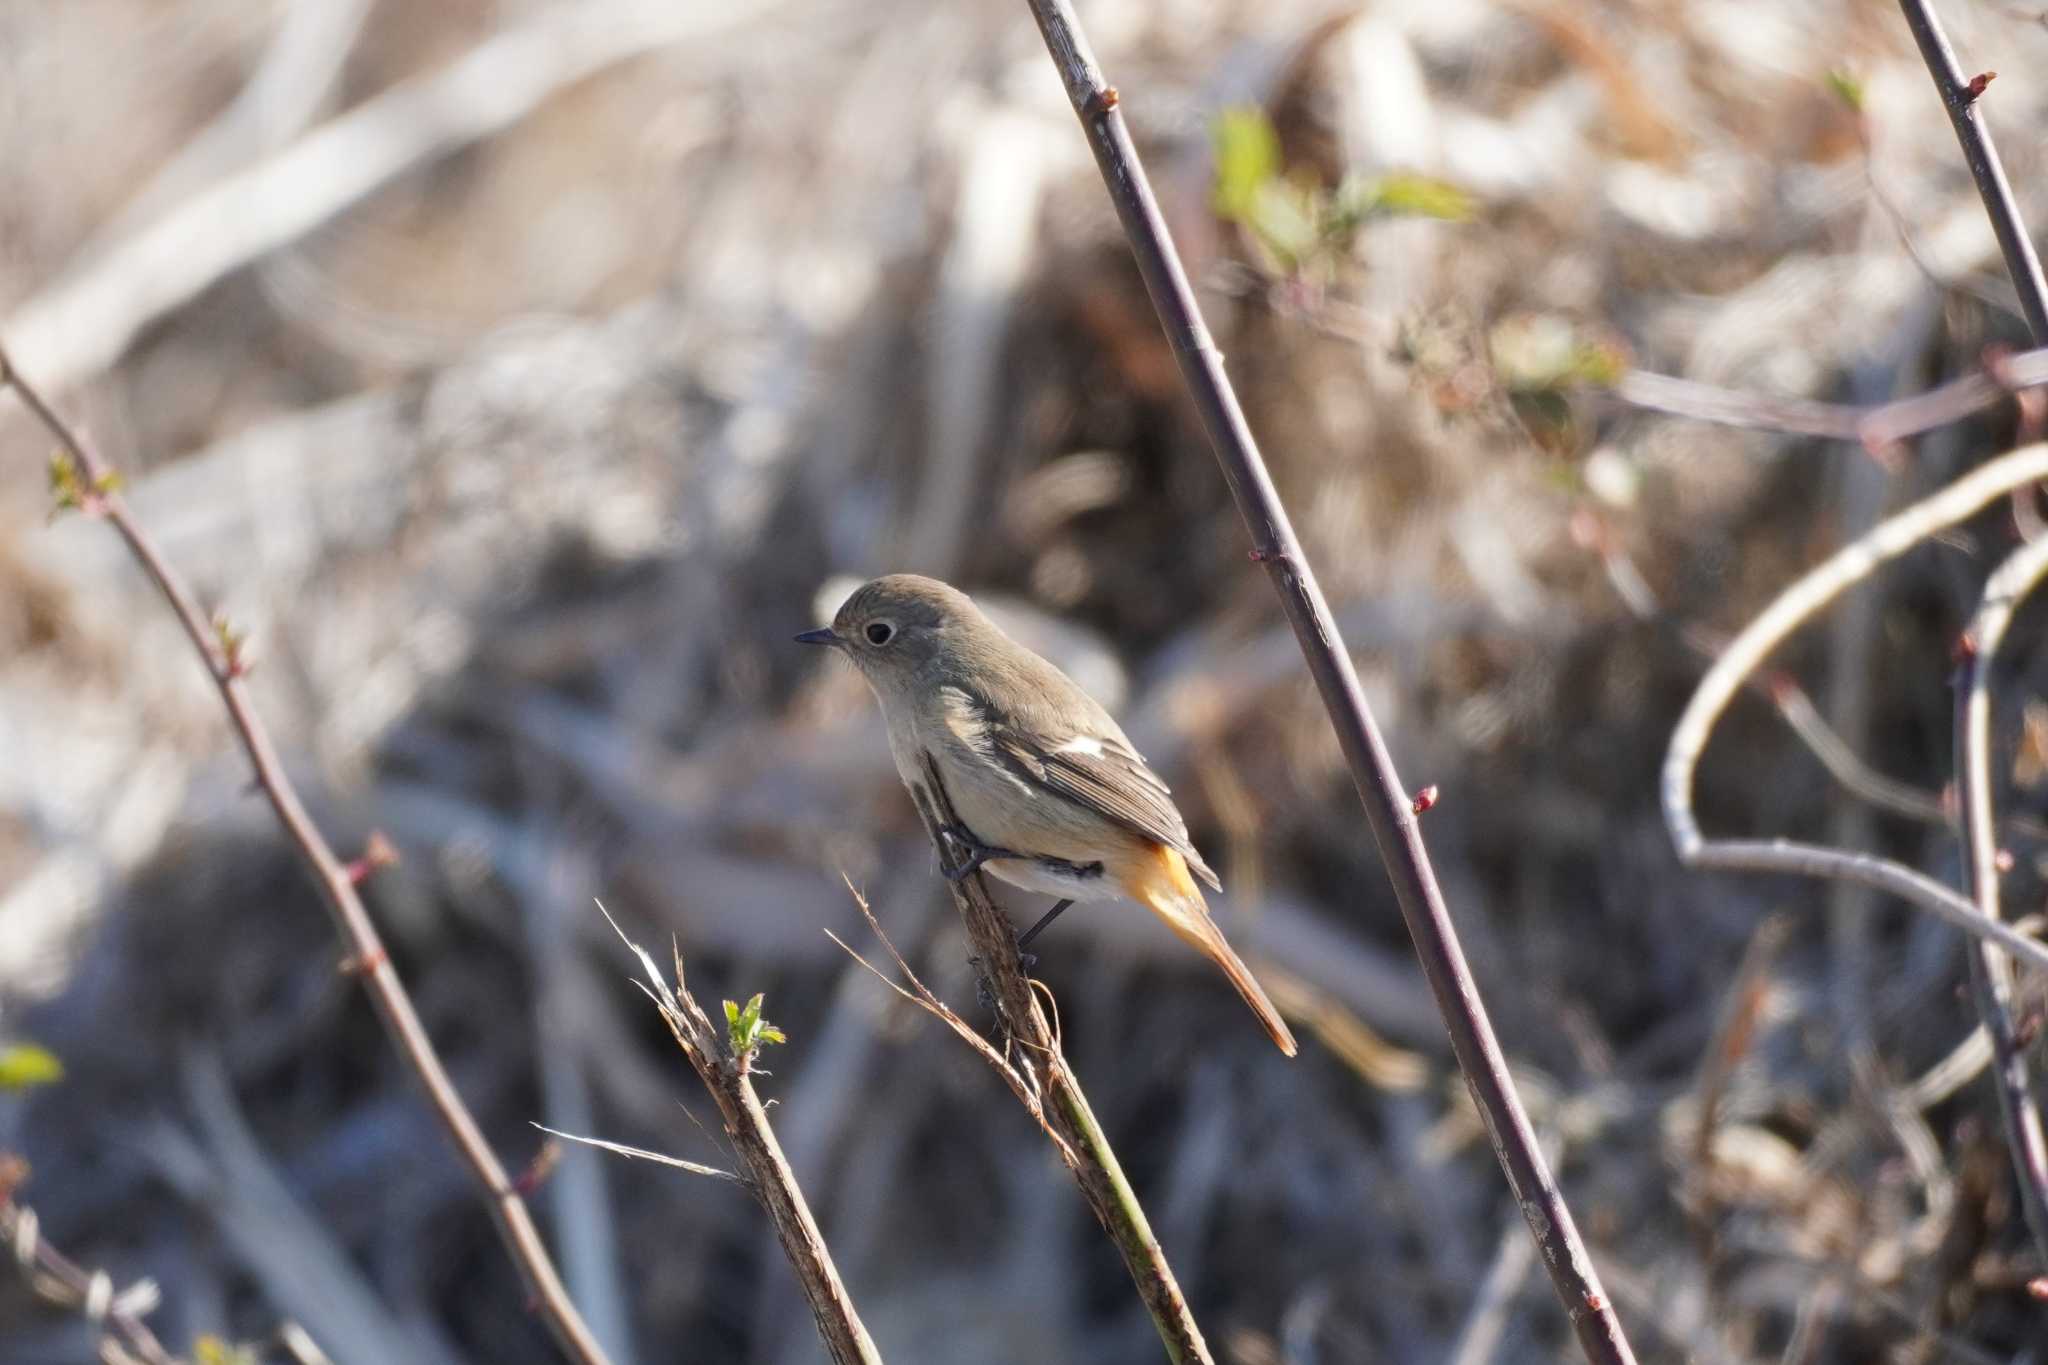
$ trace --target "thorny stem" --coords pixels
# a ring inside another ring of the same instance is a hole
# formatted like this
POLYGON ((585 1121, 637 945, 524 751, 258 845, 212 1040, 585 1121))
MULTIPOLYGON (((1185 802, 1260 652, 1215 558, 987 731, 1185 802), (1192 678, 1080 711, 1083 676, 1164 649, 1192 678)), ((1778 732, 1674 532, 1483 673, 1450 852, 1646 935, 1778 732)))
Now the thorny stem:
POLYGON ((219 636, 192 593, 112 487, 111 470, 0 351, 0 387, 11 387, 74 463, 82 486, 95 491, 89 510, 110 522, 172 609, 212 679, 264 793, 314 881, 388 1034, 419 1082, 477 1186, 532 1299, 567 1357, 584 1365, 606 1365, 606 1355, 569 1298, 526 1205, 452 1084, 391 962, 345 863, 325 840, 303 805, 253 704, 242 669, 222 651, 219 636))
MULTIPOLYGON (((1054 1137, 1089 1206, 1116 1245, 1174 1365, 1213 1365, 1213 1359, 1138 1199, 1070 1067, 1024 969, 1011 923, 991 899, 981 872, 947 880, 1016 1055, 1014 1061, 1033 1077, 1037 1093, 1049 1098, 1039 1117, 1054 1137)), ((948 856, 942 832, 959 824, 938 768, 927 759, 924 780, 912 793, 942 860, 948 856)))
MULTIPOLYGON (((2021 546, 1990 576, 1967 637, 1974 645, 1967 660, 1956 710, 1956 757, 1967 882, 1980 914, 1995 922, 2000 916, 1999 854, 1991 774, 1991 676, 1997 654, 2018 605, 2048 574, 2048 535, 2021 546)), ((2040 1102, 2012 1016, 2013 972, 2006 957, 1981 940, 1973 944, 1970 962, 1973 995, 1993 1047, 1993 1078, 2020 1189, 2022 1208, 2036 1246, 2048 1266, 2048 1139, 2044 1139, 2040 1102)))
POLYGON ((1083 127, 1181 371, 1252 540, 1252 558, 1267 568, 1333 723, 1409 930, 1459 1061, 1511 1188, 1586 1355, 1596 1365, 1621 1365, 1634 1357, 1513 1085, 1432 869, 1411 802, 1364 697, 1348 653, 1236 399, 1120 110, 1118 95, 1103 79, 1069 0, 1027 0, 1083 127))
POLYGON ((2048 345, 2048 279, 2044 279, 2041 262, 2022 222, 2015 198, 1978 106, 1986 86, 1966 76, 1929 0, 1901 0, 1901 9, 1941 97, 1996 235, 2032 338, 2037 346, 2048 345))

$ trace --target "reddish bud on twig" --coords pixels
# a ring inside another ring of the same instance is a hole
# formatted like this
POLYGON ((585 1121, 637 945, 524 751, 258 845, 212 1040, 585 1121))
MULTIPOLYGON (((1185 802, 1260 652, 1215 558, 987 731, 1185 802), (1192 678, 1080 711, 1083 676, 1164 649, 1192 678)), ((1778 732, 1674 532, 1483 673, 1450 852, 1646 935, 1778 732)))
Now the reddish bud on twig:
POLYGON ((2027 1293, 2037 1300, 2048 1300, 2048 1276, 2034 1278, 2028 1281, 2026 1287, 2027 1293))
POLYGON ((380 943, 370 954, 352 955, 342 960, 338 969, 345 976, 367 976, 389 963, 388 953, 380 943))
POLYGON ((1973 632, 1966 630, 1958 636, 1952 648, 1951 657, 1952 663, 1959 665, 1965 664, 1975 659, 1978 653, 1978 643, 1973 632))
POLYGON ((1588 1310, 1597 1313, 1603 1311, 1607 1305, 1602 1295, 1589 1291, 1584 1296, 1586 1306, 1588 1310))
POLYGON ((1089 97, 1086 111, 1089 117, 1099 117, 1118 107, 1121 98, 1115 86, 1106 86, 1089 97))
POLYGON ((400 853, 381 830, 373 830, 366 840, 362 855, 347 864, 345 869, 352 884, 360 885, 375 871, 397 865, 400 861, 400 853))
POLYGON ((1424 787, 1414 794, 1411 804, 1411 811, 1417 815, 1427 812, 1437 804, 1439 797, 1439 789, 1434 783, 1424 787))
POLYGON ((512 1182, 512 1190, 522 1198, 529 1198, 546 1182, 561 1159, 562 1151, 560 1143, 551 1137, 543 1143, 531 1162, 512 1182))
POLYGON ((245 649, 248 638, 246 632, 235 629, 225 613, 215 615, 212 622, 219 654, 218 665, 225 679, 232 680, 247 676, 249 664, 245 649))
POLYGON ((2015 864, 2015 859, 2011 850, 2006 848, 1999 848, 1994 855, 1994 868, 2001 873, 2006 873, 2012 871, 2015 864))
POLYGON ((1973 104, 1983 95, 1988 86, 1996 77, 1996 71, 1985 71, 1971 78, 1964 90, 1964 100, 1966 104, 1973 104))

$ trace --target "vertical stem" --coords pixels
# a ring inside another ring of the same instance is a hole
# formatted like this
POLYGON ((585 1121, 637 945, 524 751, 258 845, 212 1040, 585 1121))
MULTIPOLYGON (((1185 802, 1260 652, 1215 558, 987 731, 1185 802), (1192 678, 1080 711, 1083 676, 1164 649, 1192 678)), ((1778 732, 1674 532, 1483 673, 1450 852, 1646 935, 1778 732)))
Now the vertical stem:
POLYGON ((2048 286, 2038 254, 2027 233, 2000 158, 1977 107, 1986 87, 1965 77, 1954 50, 1940 24, 1930 0, 1901 0, 1901 9, 1938 90, 1984 204, 2018 295, 2021 309, 2036 346, 2048 345, 2048 286))
MULTIPOLYGON (((1044 1121, 1065 1146, 1073 1174, 1088 1204, 1117 1247, 1173 1365, 1213 1365, 1213 1359, 1137 1197, 1072 1071, 1026 974, 1010 922, 990 898, 982 875, 977 872, 949 884, 1017 1058, 1051 1102, 1043 1105, 1044 1121)), ((958 823, 937 766, 927 757, 924 782, 913 787, 913 796, 943 861, 947 846, 937 831, 958 823)))
MULTIPOLYGON (((2048 566, 2039 544, 2021 548, 1991 577, 1967 638, 1975 647, 1956 706, 1955 741, 1966 871, 1971 895, 1988 921, 1999 918, 1999 879, 1990 760, 1989 670, 2017 600, 2033 588, 2048 566)), ((2048 346, 2048 282, 1978 105, 1990 75, 1968 80, 1929 0, 1901 0, 1902 11, 1942 100, 1994 230, 2034 344, 2048 346)), ((1993 1045, 1995 1087, 2029 1229, 2038 1251, 2048 1259, 2048 1138, 2044 1138, 2039 1102, 2012 1017, 2012 967, 2008 958, 1980 939, 1972 943, 1969 957, 1973 999, 1993 1045)))
MULTIPOLYGON (((2000 919, 2000 868, 1992 785, 1990 676, 2000 647, 2017 605, 2048 573, 2048 536, 2018 548, 1991 576, 1967 635, 1971 650, 1956 708, 1956 757, 1967 884, 1979 910, 1990 922, 2000 919)), ((1993 1081, 2017 1177, 2024 1216, 2037 1249, 2048 1265, 2048 1135, 2044 1135, 2039 1097, 2013 1020, 2013 967, 2007 955, 1982 939, 1971 942, 1969 957, 1973 997, 1994 1049, 1993 1081)))
POLYGON ((1429 862, 1414 812, 1365 699, 1337 627, 1301 548, 1226 375, 1120 111, 1118 94, 1101 76, 1069 0, 1027 0, 1085 131, 1180 369, 1253 542, 1253 557, 1269 571, 1341 744, 1423 968, 1435 995, 1458 1060, 1513 1192, 1587 1358, 1598 1365, 1632 1363, 1632 1353, 1521 1105, 1429 862))

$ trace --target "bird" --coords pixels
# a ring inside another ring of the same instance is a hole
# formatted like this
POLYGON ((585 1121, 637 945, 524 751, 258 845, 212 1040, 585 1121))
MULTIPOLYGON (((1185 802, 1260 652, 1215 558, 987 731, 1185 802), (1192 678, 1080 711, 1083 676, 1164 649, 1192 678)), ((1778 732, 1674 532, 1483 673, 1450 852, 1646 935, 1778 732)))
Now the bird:
POLYGON ((946 873, 955 879, 980 868, 1015 886, 1060 899, 1020 940, 1022 948, 1075 901, 1128 900, 1144 907, 1219 968, 1284 1055, 1295 1056, 1298 1043, 1265 991, 1213 921, 1198 881, 1220 892, 1221 881, 1199 854, 1168 788, 1104 708, 1059 668, 1004 633, 964 592, 933 578, 892 573, 866 582, 848 597, 829 626, 804 632, 796 640, 836 649, 856 666, 879 702, 896 768, 915 798, 937 776, 954 821, 937 832, 960 853, 946 873))

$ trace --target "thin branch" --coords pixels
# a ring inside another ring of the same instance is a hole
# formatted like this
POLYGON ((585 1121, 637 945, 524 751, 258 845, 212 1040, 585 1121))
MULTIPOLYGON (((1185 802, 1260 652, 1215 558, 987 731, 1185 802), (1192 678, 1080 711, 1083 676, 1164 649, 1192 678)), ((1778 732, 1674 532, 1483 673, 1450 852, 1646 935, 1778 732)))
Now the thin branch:
MULTIPOLYGON (((1968 886, 1981 914, 1990 922, 2000 918, 2000 863, 1991 776, 1991 672, 2017 606, 2048 574, 2048 536, 2020 546, 1990 577, 1964 641, 1971 646, 1956 715, 1957 780, 1968 886)), ((1973 996, 1993 1047, 1995 1086, 2018 1181, 2024 1215, 2044 1265, 2048 1267, 2048 1138, 2044 1138, 2040 1099, 2017 1034, 2012 1008, 2014 978, 2009 961, 1980 940, 1970 958, 1973 996)))
POLYGON ((7 1249, 21 1269, 30 1289, 39 1297, 59 1307, 81 1312, 102 1335, 101 1350, 104 1359, 145 1365, 182 1365, 181 1360, 165 1348, 143 1319, 157 1304, 160 1294, 154 1282, 142 1279, 118 1291, 106 1271, 85 1269, 42 1239, 35 1210, 15 1202, 14 1191, 27 1176, 27 1164, 15 1155, 0 1156, 0 1245, 7 1249))
MULTIPOLYGON (((1028 1079, 1028 1090, 1047 1098, 1038 1115, 1092 1210, 1117 1247, 1174 1365, 1213 1365, 1213 1359, 1139 1201, 1060 1049, 1059 1039, 1022 964, 1012 925, 990 898, 983 875, 977 872, 949 883, 1009 1042, 1016 1046, 1014 1068, 1028 1079)), ((944 866, 949 847, 938 831, 959 824, 937 766, 927 757, 924 782, 913 787, 913 797, 944 866)))
POLYGON ((1752 393, 1640 370, 1627 371, 1610 389, 1592 390, 1594 399, 1705 422, 1790 435, 1857 442, 1875 451, 1998 406, 2022 391, 2048 384, 2048 348, 1999 357, 1981 370, 1915 395, 1875 405, 1862 406, 1752 393))
POLYGON ((1901 0, 1901 9, 1937 88, 1989 217, 2020 301, 2021 310, 2036 345, 2048 345, 2048 279, 2044 279, 2041 262, 2022 222, 2015 197, 1977 106, 1995 72, 1967 78, 1928 0, 1901 0))
POLYGON ((753 1052, 735 1055, 727 1031, 716 1027, 687 988, 680 950, 673 952, 674 990, 664 982, 650 954, 628 938, 600 902, 598 908, 640 963, 647 980, 635 982, 655 1003, 675 1040, 713 1098, 744 1175, 736 1177, 719 1170, 606 1143, 597 1144, 630 1156, 648 1157, 700 1173, 740 1179, 763 1205, 811 1309, 817 1329, 836 1365, 881 1365, 881 1358, 858 1315, 751 1081, 753 1052))
POLYGON ((1730 642, 1700 682, 1672 734, 1660 783, 1666 823, 1681 862, 1697 868, 1775 872, 1848 880, 1891 893, 1983 940, 1991 941, 2040 970, 2048 970, 2048 948, 1999 921, 1980 915, 1976 904, 1918 871, 1876 856, 1779 840, 1706 840, 1691 804, 1698 763, 1715 727, 1731 700, 1783 640, 1856 582, 1939 531, 1964 520, 2004 494, 2048 476, 2048 445, 2035 445, 1999 457, 1872 528, 1791 585, 1730 642))
POLYGON ((1517 1095, 1427 855, 1415 812, 1364 696, 1347 650, 1236 399, 1118 105, 1119 94, 1103 80, 1070 0, 1027 0, 1082 125, 1192 399, 1253 542, 1252 558, 1268 569, 1339 739, 1417 953, 1508 1180, 1587 1358, 1598 1365, 1632 1361, 1634 1357, 1517 1095))
POLYGON ((1072 1168, 1079 1158, 1047 1121, 1043 1101, 1044 1093, 1036 1076, 1028 1069, 1020 1067, 962 1019, 919 978, 884 931, 864 896, 848 882, 848 888, 871 931, 891 956, 900 974, 910 983, 908 989, 886 976, 828 929, 827 936, 858 963, 904 999, 937 1018, 995 1070, 1030 1115, 1053 1142, 1063 1161, 1072 1168))
POLYGON ((314 882, 349 953, 344 969, 362 980, 393 1043, 420 1083, 480 1191, 531 1297, 567 1357, 586 1365, 603 1365, 607 1358, 568 1296, 526 1205, 455 1089, 391 962, 355 885, 363 867, 352 868, 335 853, 309 815, 253 705, 235 640, 211 624, 194 596, 120 498, 114 471, 82 440, 0 350, 0 388, 11 387, 58 443, 81 511, 108 520, 171 607, 213 681, 265 795, 314 882))

